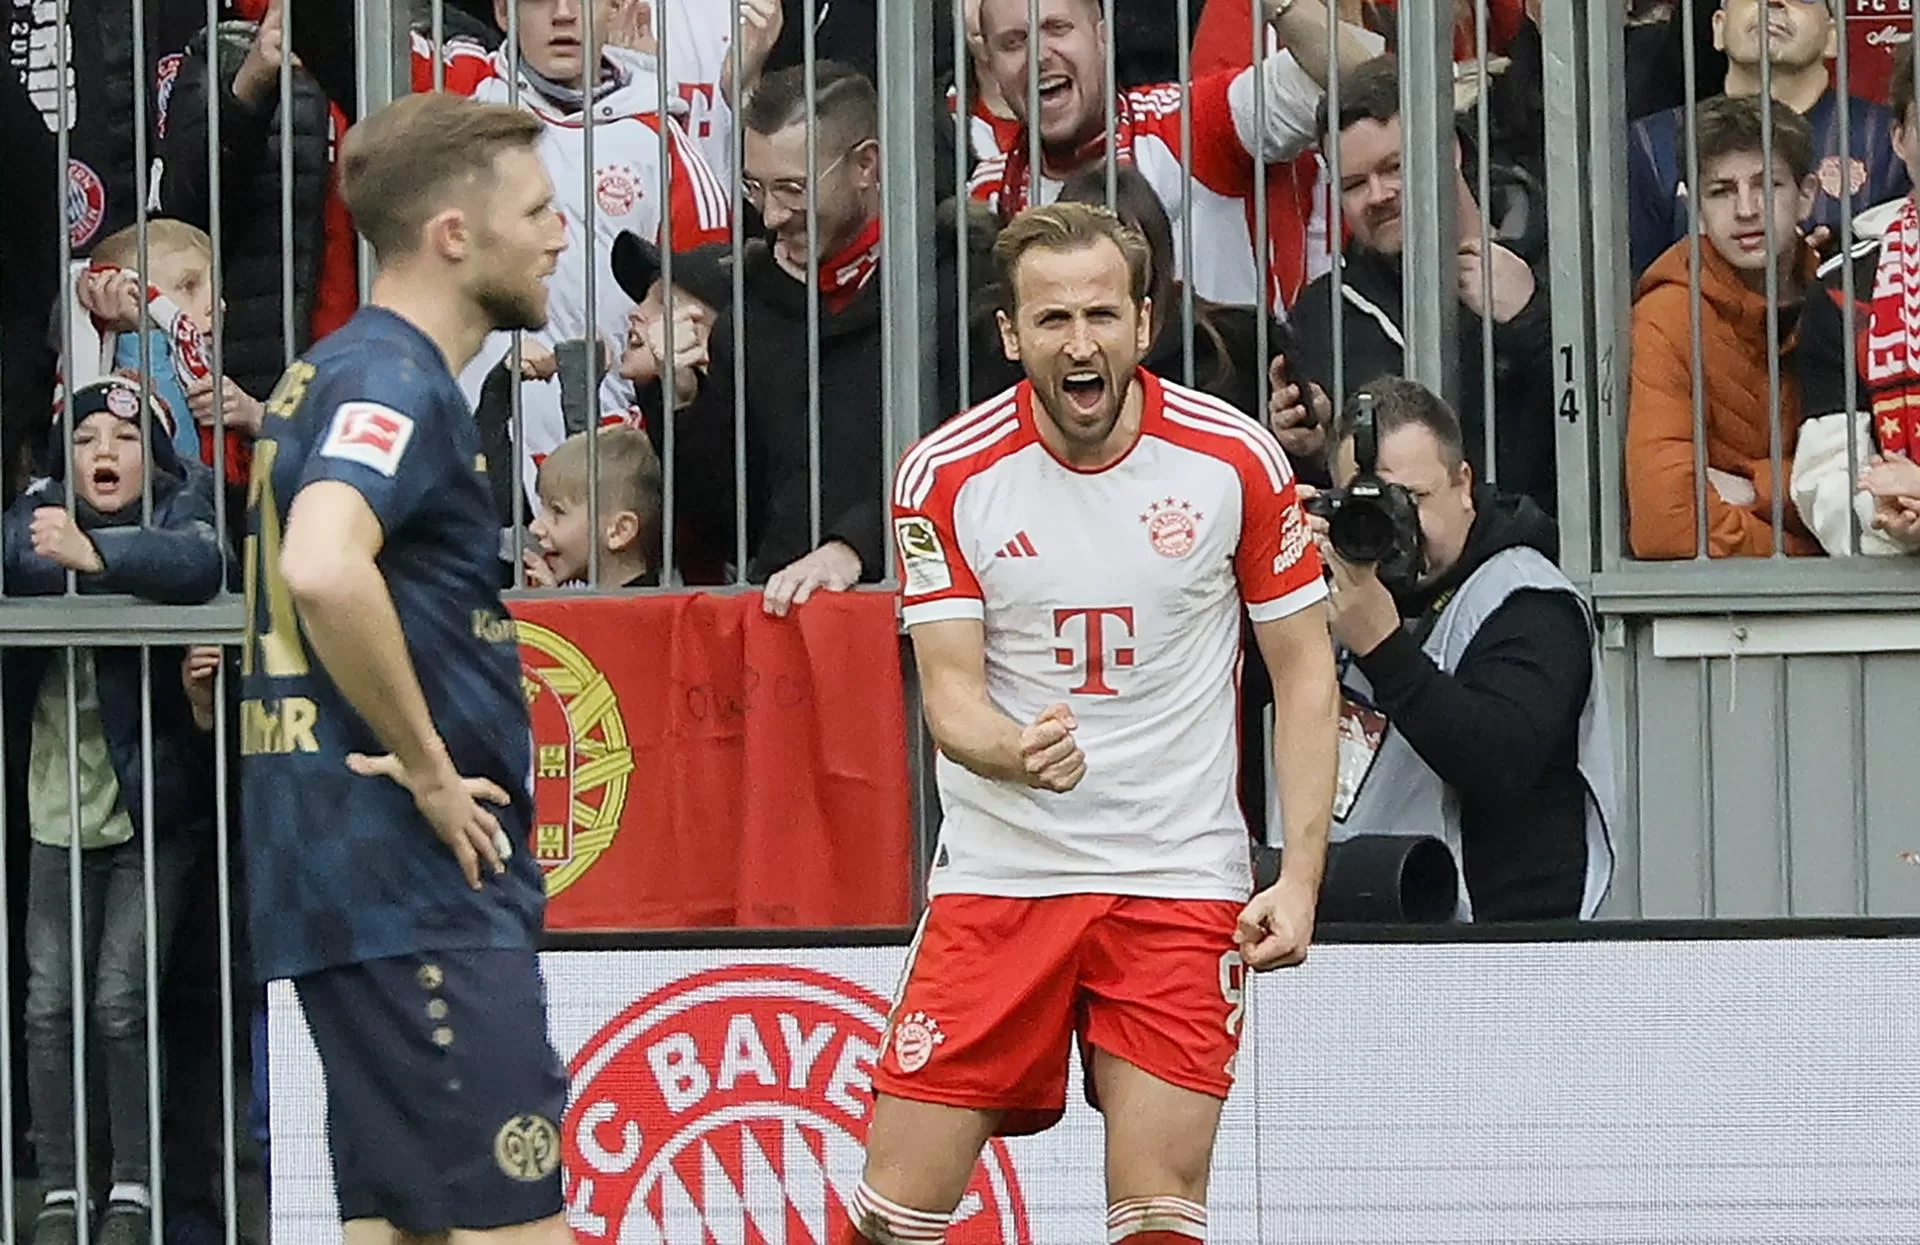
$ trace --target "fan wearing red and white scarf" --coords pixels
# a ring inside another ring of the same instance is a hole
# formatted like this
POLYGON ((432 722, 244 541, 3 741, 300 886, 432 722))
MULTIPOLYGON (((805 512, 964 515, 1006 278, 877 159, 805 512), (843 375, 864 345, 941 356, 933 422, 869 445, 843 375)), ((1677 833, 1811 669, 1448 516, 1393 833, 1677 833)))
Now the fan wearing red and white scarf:
MULTIPOLYGON (((1028 137, 1023 128, 1004 156, 1004 167, 997 190, 997 210, 1002 223, 1010 221, 1029 205, 1033 194, 1028 137)), ((1127 95, 1123 94, 1116 99, 1114 132, 1112 148, 1114 159, 1120 166, 1130 165, 1133 160, 1133 123, 1127 95)), ((1078 170, 1104 160, 1108 149, 1106 135, 1103 130, 1073 152, 1064 163, 1070 169, 1078 170)))
POLYGON ((1909 195, 1884 236, 1870 304, 1863 367, 1871 406, 1875 441, 1881 453, 1914 458, 1920 451, 1920 208, 1909 195))
POLYGON ((818 278, 823 306, 833 315, 846 310, 878 270, 881 238, 879 218, 869 220, 846 246, 819 264, 818 278))

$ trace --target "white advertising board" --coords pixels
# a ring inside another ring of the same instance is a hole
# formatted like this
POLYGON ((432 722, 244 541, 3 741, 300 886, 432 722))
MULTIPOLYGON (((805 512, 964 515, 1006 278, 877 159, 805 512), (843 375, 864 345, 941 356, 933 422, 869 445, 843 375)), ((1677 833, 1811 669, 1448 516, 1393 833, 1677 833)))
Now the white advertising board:
MULTIPOLYGON (((1254 980, 1238 1084, 1223 1117, 1210 1198, 1213 1242, 1444 1243, 1915 1242, 1920 1231, 1920 943, 1898 939, 1319 947, 1304 969, 1254 980)), ((826 1245, 858 1178, 872 1066, 903 948, 832 948, 787 951, 563 952, 545 956, 553 1040, 570 1068, 572 1096, 562 1141, 570 1215, 581 1245, 826 1245)), ((1082 1100, 1076 1070, 1067 1118, 1048 1133, 993 1144, 947 1238, 956 1245, 1059 1245, 1105 1239, 1099 1119, 1082 1100)), ((322 1073, 289 986, 271 991, 272 1225, 274 1245, 332 1245, 340 1239, 325 1151, 322 1073)))

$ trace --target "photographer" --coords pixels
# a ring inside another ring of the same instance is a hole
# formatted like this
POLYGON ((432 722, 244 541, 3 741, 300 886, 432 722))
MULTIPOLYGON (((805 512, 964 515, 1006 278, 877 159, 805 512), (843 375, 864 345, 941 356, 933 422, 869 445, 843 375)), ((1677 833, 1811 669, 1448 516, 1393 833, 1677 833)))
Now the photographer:
POLYGON ((1417 383, 1389 376, 1356 393, 1337 425, 1333 477, 1341 488, 1308 498, 1309 523, 1331 570, 1331 630, 1340 650, 1344 700, 1334 840, 1365 834, 1432 835, 1447 843, 1461 871, 1458 919, 1479 921, 1591 917, 1605 893, 1613 864, 1606 831, 1616 786, 1592 622, 1575 588, 1555 566, 1556 528, 1531 500, 1476 486, 1455 412, 1417 383))

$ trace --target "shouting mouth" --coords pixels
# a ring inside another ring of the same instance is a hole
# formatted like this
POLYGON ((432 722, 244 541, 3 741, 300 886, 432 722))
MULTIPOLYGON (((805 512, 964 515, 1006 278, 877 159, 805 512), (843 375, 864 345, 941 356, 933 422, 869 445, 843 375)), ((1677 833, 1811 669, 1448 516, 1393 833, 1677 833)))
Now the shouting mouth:
POLYGON ((1065 100, 1073 87, 1073 80, 1066 74, 1042 75, 1038 84, 1038 95, 1043 108, 1052 106, 1065 100))
POLYGON ((1105 378, 1099 372, 1089 369, 1081 369, 1067 373, 1062 380, 1062 392, 1075 413, 1085 418, 1095 417, 1104 405, 1107 389, 1105 378))

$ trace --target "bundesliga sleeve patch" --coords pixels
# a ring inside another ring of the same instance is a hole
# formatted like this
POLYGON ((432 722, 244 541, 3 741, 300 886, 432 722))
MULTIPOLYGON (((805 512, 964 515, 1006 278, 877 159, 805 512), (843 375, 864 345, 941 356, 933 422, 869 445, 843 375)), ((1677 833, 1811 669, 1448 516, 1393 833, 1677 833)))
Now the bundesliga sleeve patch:
POLYGON ((953 579, 945 552, 932 522, 924 517, 911 516, 896 519, 894 523, 901 561, 901 570, 904 593, 908 596, 920 596, 947 590, 952 587, 953 579))
POLYGON ((337 408, 326 437, 319 451, 321 456, 351 461, 375 470, 390 478, 394 476, 414 432, 415 422, 412 418, 382 404, 361 401, 344 403, 337 408))

